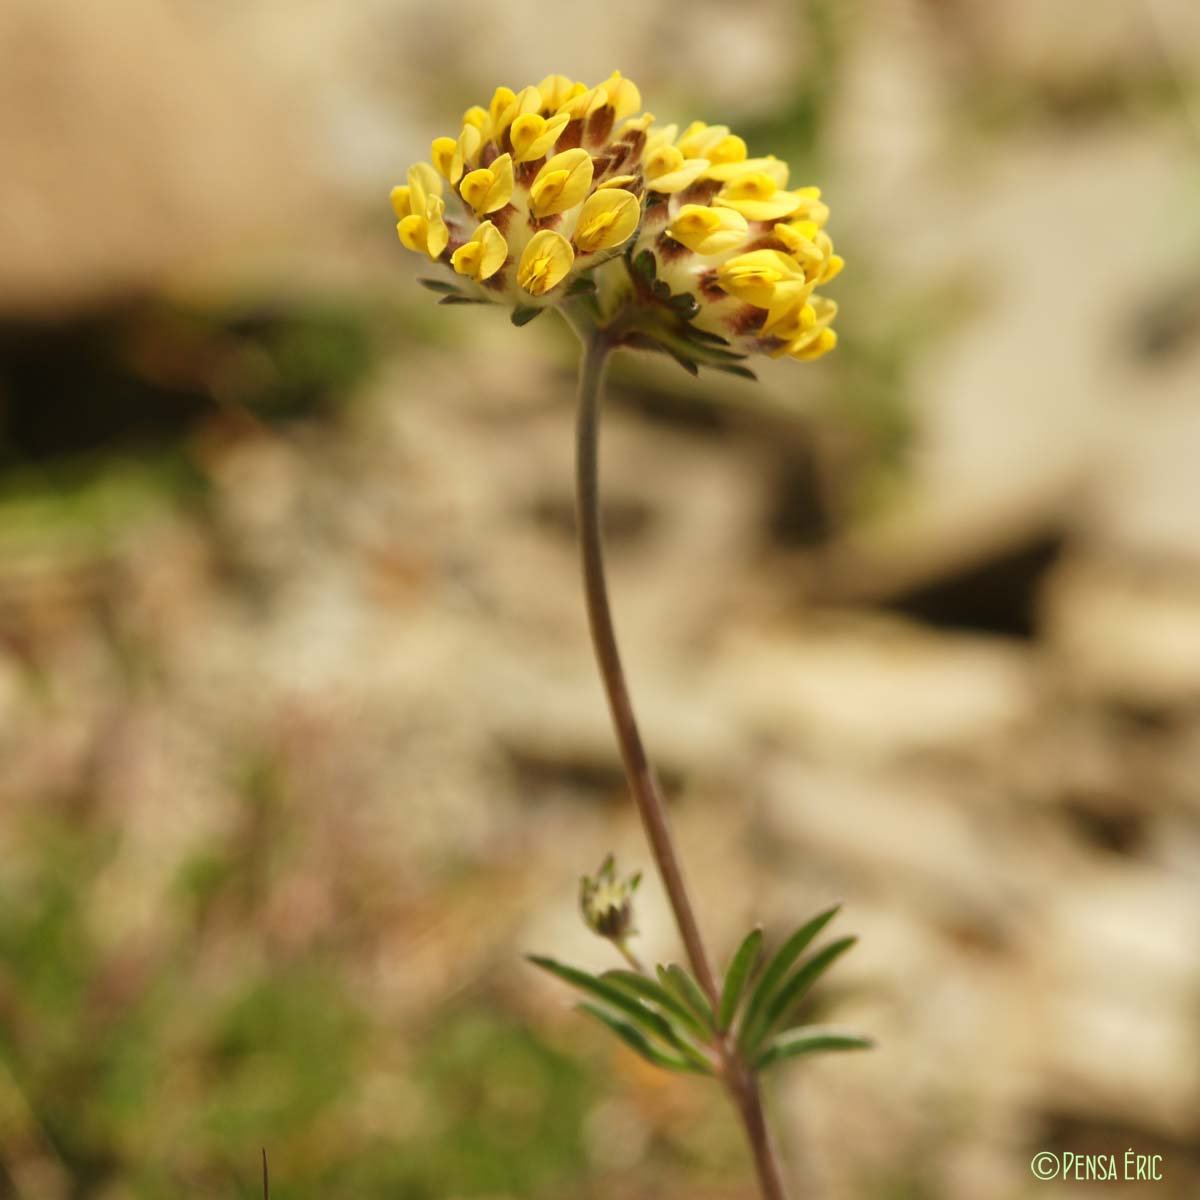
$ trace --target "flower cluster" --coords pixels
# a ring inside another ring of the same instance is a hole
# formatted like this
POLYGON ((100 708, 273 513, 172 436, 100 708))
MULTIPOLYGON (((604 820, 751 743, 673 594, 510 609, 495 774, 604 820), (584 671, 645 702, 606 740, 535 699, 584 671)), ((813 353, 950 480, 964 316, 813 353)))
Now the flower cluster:
POLYGON ((816 294, 844 265, 824 228, 829 212, 816 187, 789 188, 788 164, 773 156, 751 158, 745 142, 723 125, 655 126, 633 82, 616 73, 594 88, 557 75, 517 92, 501 86, 487 106, 467 109, 458 138, 440 137, 432 142, 430 162, 417 163, 391 195, 402 245, 452 268, 456 279, 426 282, 450 303, 495 302, 511 305, 518 325, 567 299, 590 306, 592 318, 627 344, 664 348, 691 369, 698 361, 733 369, 732 361, 754 351, 813 360, 835 347, 835 302, 816 294))

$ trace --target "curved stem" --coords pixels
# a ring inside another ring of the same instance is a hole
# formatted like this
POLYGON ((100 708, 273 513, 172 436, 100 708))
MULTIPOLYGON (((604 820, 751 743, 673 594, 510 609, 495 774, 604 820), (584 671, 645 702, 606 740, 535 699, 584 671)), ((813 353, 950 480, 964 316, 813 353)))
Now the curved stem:
POLYGON ((716 983, 686 887, 671 831, 665 801, 656 775, 648 759, 633 710, 618 647, 608 596, 603 562, 598 473, 599 395, 610 345, 599 331, 585 338, 581 371, 576 446, 577 517, 585 595, 594 648, 624 764, 638 810, 696 978, 714 1006, 718 997, 716 983))
MULTIPOLYGON (((571 321, 582 343, 576 446, 577 517, 586 604, 594 648, 629 783, 695 977, 716 1010, 719 997, 717 984, 689 896, 671 830, 667 808, 661 786, 647 756, 634 713, 619 652, 605 578, 599 498, 598 451, 599 410, 604 371, 613 344, 601 330, 571 321)), ((787 1200, 778 1157, 764 1114, 758 1080, 738 1052, 734 1039, 726 1034, 717 1041, 723 1080, 740 1117, 752 1152, 763 1200, 787 1200)))

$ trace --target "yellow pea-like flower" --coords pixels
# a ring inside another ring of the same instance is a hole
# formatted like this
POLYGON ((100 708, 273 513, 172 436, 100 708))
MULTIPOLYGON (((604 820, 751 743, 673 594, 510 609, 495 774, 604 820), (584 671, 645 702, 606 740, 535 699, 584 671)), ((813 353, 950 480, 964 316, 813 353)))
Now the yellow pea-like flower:
POLYGON ((793 219, 801 218, 813 221, 818 227, 822 227, 827 223, 830 213, 828 206, 821 199, 821 189, 817 187, 804 187, 795 189, 794 194, 799 198, 800 202, 794 214, 793 219))
POLYGON ((439 175, 452 185, 457 184, 463 174, 465 167, 477 160, 479 150, 482 143, 482 137, 478 128, 472 125, 464 125, 462 132, 457 140, 447 137, 434 138, 431 147, 431 159, 439 175))
POLYGON ((459 190, 463 199, 473 210, 477 217, 503 209, 509 202, 514 190, 513 162, 510 154, 504 154, 493 161, 490 167, 475 169, 462 179, 459 190))
POLYGON ((786 248, 790 255, 805 266, 810 272, 820 273, 829 254, 814 239, 817 232, 815 225, 806 221, 780 221, 774 227, 774 235, 786 248))
POLYGON ((779 187, 773 177, 765 172, 752 172, 738 177, 724 184, 713 203, 735 209, 750 220, 763 221, 776 220, 795 211, 800 202, 794 193, 779 187))
POLYGON ((665 230, 667 235, 696 253, 706 255, 722 253, 741 244, 746 237, 748 229, 746 218, 732 208, 714 207, 696 204, 685 204, 665 230))
POLYGON ((647 158, 663 147, 675 145, 678 129, 677 124, 670 124, 647 131, 647 136, 644 153, 647 158))
POLYGON ((802 360, 810 360, 820 357, 834 348, 837 343, 836 333, 829 327, 839 311, 837 304, 827 298, 814 296, 809 306, 810 314, 788 326, 781 324, 772 335, 782 340, 782 346, 772 351, 774 357, 786 355, 802 360))
POLYGON ((548 75, 537 85, 542 101, 542 110, 546 113, 556 113, 571 99, 588 91, 585 84, 573 81, 569 77, 562 75, 548 75))
POLYGON ((754 174, 766 175, 772 179, 778 188, 787 188, 789 173, 787 163, 773 156, 751 158, 744 158, 734 161, 717 162, 710 166, 706 177, 723 183, 732 181, 744 176, 754 174))
POLYGON ((458 150, 458 145, 455 139, 447 137, 439 137, 434 139, 431 145, 431 159, 435 168, 443 178, 452 184, 456 183, 462 174, 462 166, 461 155, 455 160, 458 150))
POLYGON ((584 204, 580 214, 574 237, 576 248, 586 253, 617 247, 626 241, 636 230, 641 217, 641 207, 637 196, 621 188, 602 188, 593 193, 584 204))
POLYGON ((551 150, 569 121, 568 114, 558 113, 548 118, 536 113, 525 113, 514 119, 509 132, 516 163, 532 162, 547 155, 551 150))
POLYGON ((441 197, 443 193, 443 183, 441 178, 429 163, 417 162, 408 172, 408 187, 411 212, 422 214, 426 211, 428 197, 441 197))
MULTIPOLYGON (((733 134, 723 125, 709 126, 701 122, 693 122, 679 138, 677 145, 686 158, 707 158, 713 167, 719 166, 734 167, 747 159, 747 147, 743 139, 733 134)), ((711 167, 709 174, 713 178, 711 167)))
POLYGON ((831 281, 839 275, 846 265, 843 257, 833 253, 828 259, 816 283, 822 285, 831 281))
POLYGON ((800 361, 811 361, 819 358, 836 348, 838 341, 838 334, 831 328, 825 327, 816 331, 815 335, 811 334, 805 336, 789 347, 787 352, 791 357, 800 361))
POLYGON ((555 155, 548 160, 538 173, 530 187, 530 209, 534 216, 540 218, 564 212, 582 202, 591 187, 594 169, 592 159, 586 150, 575 148, 555 155))
POLYGON ((790 343, 804 335, 816 325, 816 311, 813 305, 806 300, 799 300, 785 304, 777 312, 769 313, 761 331, 790 343))
POLYGON ((442 198, 442 180, 428 163, 417 163, 409 170, 407 187, 393 189, 392 200, 394 210, 400 218, 396 229, 401 241, 407 248, 428 254, 431 259, 437 259, 448 245, 449 232, 444 220, 444 202, 442 198), (399 216, 406 206, 407 212, 399 216))
POLYGON ((470 240, 455 250, 451 257, 451 265, 458 274, 468 276, 478 282, 482 282, 492 277, 503 266, 508 254, 507 241, 490 221, 484 221, 476 229, 470 240))
POLYGON ((614 176, 597 185, 598 190, 613 188, 627 188, 629 184, 636 182, 638 176, 631 174, 614 176))
POLYGON ((491 132, 493 138, 499 140, 516 119, 524 115, 538 113, 542 103, 539 89, 531 86, 523 89, 512 98, 504 109, 493 117, 491 132))
POLYGON ((426 253, 432 261, 438 259, 448 244, 449 231, 444 221, 444 201, 438 196, 428 196, 423 213, 412 212, 398 222, 397 229, 400 240, 407 249, 426 253))
POLYGON ((622 76, 619 71, 614 71, 608 80, 602 85, 607 94, 607 102, 613 107, 615 119, 620 120, 639 110, 641 106, 641 94, 636 85, 630 80, 622 76))
POLYGON ((478 105, 473 105, 464 112, 462 119, 463 128, 471 127, 476 129, 483 139, 490 137, 490 116, 488 110, 478 105))
POLYGON ((609 103, 609 94, 605 85, 600 85, 585 91, 571 95, 562 105, 558 111, 567 113, 572 120, 579 119, 585 119, 602 108, 609 103))
POLYGON ((799 296, 808 283, 801 267, 787 255, 775 250, 760 249, 737 256, 722 264, 717 271, 718 281, 723 290, 743 301, 756 307, 770 309, 777 301, 779 288, 788 288, 787 296, 799 296))
POLYGON ((489 135, 498 139, 503 131, 499 126, 501 119, 516 98, 516 94, 509 88, 505 86, 500 86, 495 89, 487 110, 489 135))
POLYGON ((517 283, 533 296, 542 296, 563 280, 570 270, 574 260, 574 252, 569 242, 562 235, 550 230, 541 230, 533 236, 524 250, 517 271, 517 283))
POLYGON ((672 145, 662 145, 647 156, 644 165, 644 170, 647 186, 650 190, 670 194, 679 192, 701 177, 709 168, 709 161, 702 158, 686 159, 680 150, 672 145))

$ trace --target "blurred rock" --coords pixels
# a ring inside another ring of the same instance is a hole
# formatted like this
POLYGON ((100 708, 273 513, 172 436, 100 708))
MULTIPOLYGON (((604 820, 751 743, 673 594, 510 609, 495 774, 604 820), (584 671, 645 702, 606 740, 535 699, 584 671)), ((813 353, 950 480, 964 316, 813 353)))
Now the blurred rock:
POLYGON ((0 283, 0 312, 25 314, 50 311, 162 286, 173 276, 271 239, 313 217, 318 196, 285 107, 271 96, 269 79, 214 35, 201 14, 165 0, 129 0, 116 10, 78 0, 50 5, 34 0, 10 0, 0 12, 0 142, 5 148, 4 182, 0 185, 0 252, 6 265, 0 283))
POLYGON ((1046 631, 1048 643, 1077 687, 1106 698, 1159 711, 1200 701, 1200 577, 1166 567, 1137 569, 1133 563, 1099 560, 1078 562, 1055 574, 1044 598, 1046 631))

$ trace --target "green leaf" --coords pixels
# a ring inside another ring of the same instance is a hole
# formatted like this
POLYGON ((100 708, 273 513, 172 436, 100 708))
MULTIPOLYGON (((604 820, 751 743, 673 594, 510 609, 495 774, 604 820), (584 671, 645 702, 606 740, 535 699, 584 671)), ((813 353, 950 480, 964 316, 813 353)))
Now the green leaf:
POLYGON ((568 296, 572 296, 595 293, 597 290, 597 284, 594 278, 589 274, 580 276, 569 285, 565 293, 568 296))
POLYGON ((653 1045, 640 1030, 631 1024, 596 1006, 583 1001, 577 1007, 606 1026, 639 1055, 654 1065, 673 1071, 698 1073, 699 1069, 684 1059, 668 1053, 653 1045))
POLYGON ((807 960, 787 981, 768 1003, 758 1023, 746 1029, 742 1045, 745 1052, 749 1057, 760 1043, 780 1025, 817 980, 836 960, 856 943, 857 937, 846 937, 830 944, 807 960))
POLYGON ((693 326, 689 331, 689 339, 707 342, 715 345, 726 346, 730 345, 729 341, 720 335, 693 326))
POLYGON ((717 362, 706 364, 712 369, 753 381, 757 381, 757 375, 750 369, 735 363, 726 363, 717 362))
POLYGON ((703 1024, 707 1029, 715 1030, 715 1022, 711 1007, 698 984, 686 970, 677 964, 670 964, 666 967, 658 966, 657 971, 660 983, 677 997, 703 1024))
POLYGON ((669 346, 665 346, 667 353, 692 376, 698 375, 698 365, 694 360, 690 359, 675 349, 669 346))
POLYGON ((479 298, 456 294, 448 294, 443 296, 438 302, 439 305, 462 305, 485 304, 489 302, 479 298))
POLYGON ((723 1032, 729 1029, 742 998, 746 983, 759 957, 763 941, 762 928, 755 928, 742 942, 735 954, 725 978, 718 1014, 718 1029, 723 1032))
POLYGON ((455 295, 460 294, 460 289, 454 284, 448 281, 432 278, 418 278, 417 282, 422 286, 433 292, 441 294, 455 295))
POLYGON ((657 264, 653 251, 646 249, 640 252, 630 260, 629 268, 635 279, 644 285, 649 286, 656 280, 657 272, 657 264))
POLYGON ((577 988, 603 1001, 611 1007, 629 1016, 664 1042, 686 1053, 687 1048, 682 1044, 682 1040, 667 1020, 659 1013, 651 1009, 617 985, 578 969, 541 956, 529 956, 529 961, 577 988))
POLYGON ((510 319, 513 325, 519 327, 526 325, 540 315, 545 310, 541 307, 531 306, 518 306, 513 309, 510 319))
POLYGON ((688 1031, 703 1043, 708 1042, 711 1032, 701 1020, 667 988, 660 983, 634 971, 622 969, 606 971, 601 978, 627 990, 645 1000, 658 1005, 669 1017, 673 1017, 684 1025, 688 1031))
POLYGON ((755 1070, 762 1071, 780 1061, 819 1052, 869 1049, 874 1046, 874 1040, 861 1035, 818 1026, 812 1026, 786 1032, 775 1037, 752 1062, 755 1070))
POLYGON ((699 310, 699 303, 693 294, 686 292, 670 296, 669 305, 680 317, 686 320, 696 315, 699 310))
POLYGON ((743 1034, 749 1032, 756 1023, 778 986, 782 983, 795 962, 809 945, 840 909, 840 904, 833 906, 817 915, 794 932, 773 956, 755 986, 742 1022, 743 1034))

